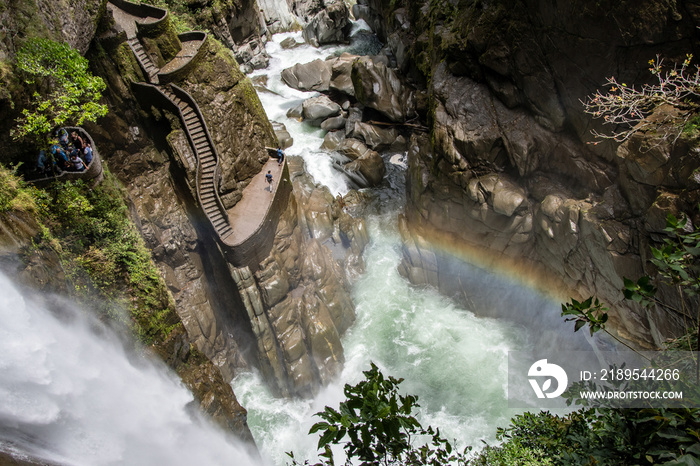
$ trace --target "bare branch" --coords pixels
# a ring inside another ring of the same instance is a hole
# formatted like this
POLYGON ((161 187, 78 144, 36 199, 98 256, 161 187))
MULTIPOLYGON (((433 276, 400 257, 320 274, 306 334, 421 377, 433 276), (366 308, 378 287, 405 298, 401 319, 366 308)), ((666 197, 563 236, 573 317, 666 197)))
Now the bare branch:
POLYGON ((625 83, 619 83, 615 77, 608 77, 604 86, 610 90, 605 94, 599 90, 582 102, 585 112, 597 118, 604 118, 604 124, 614 127, 609 135, 595 131, 592 132, 597 138, 610 139, 620 142, 627 141, 634 133, 651 131, 660 132, 659 136, 665 139, 670 137, 674 141, 679 137, 685 124, 691 116, 698 111, 698 102, 700 98, 700 69, 696 64, 691 70, 690 63, 693 55, 689 54, 680 66, 676 65, 670 70, 662 70, 663 60, 659 56, 649 61, 650 71, 657 79, 657 83, 644 85, 638 89, 625 83), (647 118, 657 108, 663 105, 668 105, 678 110, 678 114, 652 120, 647 118))

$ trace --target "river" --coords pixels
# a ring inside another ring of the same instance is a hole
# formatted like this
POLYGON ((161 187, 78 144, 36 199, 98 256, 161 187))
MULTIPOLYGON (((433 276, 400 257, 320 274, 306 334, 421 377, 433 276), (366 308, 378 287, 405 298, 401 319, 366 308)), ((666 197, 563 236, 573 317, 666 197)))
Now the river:
MULTIPOLYGON (((480 317, 429 288, 412 286, 396 272, 400 259, 400 240, 397 228, 397 217, 404 203, 404 165, 390 163, 406 154, 384 154, 388 172, 385 183, 371 190, 372 201, 367 219, 371 242, 365 254, 367 272, 354 284, 353 296, 357 312, 356 323, 343 338, 346 360, 345 368, 339 380, 327 387, 313 400, 280 400, 271 395, 257 373, 242 374, 232 382, 240 403, 248 409, 248 422, 259 447, 268 460, 278 465, 287 464, 287 452, 293 451, 296 458, 316 458, 317 436, 307 436, 308 429, 319 419, 312 415, 327 406, 335 407, 344 399, 342 390, 344 383, 357 383, 373 361, 388 375, 404 378, 403 392, 418 395, 420 406, 419 419, 425 425, 438 426, 447 438, 454 438, 461 447, 472 445, 479 448, 483 441, 495 443, 496 426, 506 426, 513 415, 523 411, 509 408, 506 400, 508 351, 528 349, 542 340, 541 328, 527 328, 510 320, 480 317)), ((255 72, 252 77, 265 76, 268 92, 258 92, 270 120, 284 123, 294 139, 294 144, 285 153, 303 157, 308 171, 319 184, 326 185, 333 194, 345 194, 351 187, 342 174, 333 169, 329 152, 319 149, 325 131, 286 117, 287 110, 298 105, 305 99, 319 94, 291 89, 281 81, 280 74, 284 68, 342 52, 348 47, 326 46, 318 49, 305 45, 285 50, 279 44, 289 36, 303 42, 299 33, 276 34, 266 47, 272 58, 267 69, 255 72)), ((559 316, 559 305, 506 279, 489 275, 485 281, 483 270, 464 264, 482 284, 483 291, 498 300, 499 306, 515 308, 530 320, 553 320, 563 324, 559 316)), ((350 47, 355 50, 366 48, 356 42, 350 47)), ((551 331, 570 332, 562 326, 551 331)))

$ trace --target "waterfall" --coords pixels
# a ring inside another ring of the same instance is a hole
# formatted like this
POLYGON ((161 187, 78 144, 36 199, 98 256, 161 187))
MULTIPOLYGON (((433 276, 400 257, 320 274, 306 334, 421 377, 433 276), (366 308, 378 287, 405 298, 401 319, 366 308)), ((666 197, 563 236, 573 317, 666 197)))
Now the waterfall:
MULTIPOLYGON (((0 275, 0 400, 0 450, 21 457, 26 455, 56 464, 79 465, 193 465, 256 465, 244 446, 233 438, 212 425, 189 406, 192 396, 173 374, 160 364, 126 352, 122 343, 112 332, 69 303, 61 303, 58 311, 51 311, 38 300, 23 296, 7 277, 0 275)), ((53 310, 59 298, 53 298, 53 310)))

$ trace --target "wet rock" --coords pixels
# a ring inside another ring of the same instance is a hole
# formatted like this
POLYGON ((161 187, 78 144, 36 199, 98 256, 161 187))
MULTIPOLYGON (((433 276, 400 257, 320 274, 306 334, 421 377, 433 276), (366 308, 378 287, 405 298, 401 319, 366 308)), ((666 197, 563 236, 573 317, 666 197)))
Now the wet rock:
POLYGON ((302 105, 303 107, 303 116, 305 120, 324 120, 328 118, 337 116, 341 113, 341 109, 339 105, 331 100, 327 96, 323 95, 322 96, 311 98, 304 101, 302 105))
POLYGON ((348 158, 349 162, 339 165, 339 168, 344 172, 360 187, 370 187, 378 185, 382 180, 385 174, 386 170, 382 157, 376 152, 370 149, 360 141, 352 138, 344 139, 335 149, 340 153, 348 158))
POLYGON ((286 113, 286 117, 296 119, 300 121, 303 119, 303 106, 304 105, 300 104, 295 107, 290 108, 286 113))
POLYGON ((343 131, 330 131, 324 136, 324 140, 321 146, 321 148, 329 150, 335 150, 341 142, 345 139, 345 135, 343 131))
POLYGON ((280 46, 284 49, 290 49, 298 47, 301 44, 296 41, 293 37, 287 37, 287 38, 283 40, 280 42, 280 46))
POLYGON ((359 56, 343 53, 341 56, 334 60, 332 60, 331 77, 329 85, 329 90, 334 90, 354 97, 355 93, 352 81, 352 64, 359 56))
POLYGON ((254 70, 266 68, 269 64, 270 57, 267 53, 261 39, 257 36, 240 45, 235 45, 233 49, 236 60, 239 64, 243 72, 247 74, 254 70))
POLYGON ((338 129, 345 128, 346 123, 346 119, 340 115, 336 117, 328 118, 321 123, 321 128, 325 130, 334 130, 338 129))
POLYGON ((409 118, 415 116, 415 108, 414 93, 402 84, 395 72, 381 63, 376 63, 367 57, 361 57, 354 61, 352 67, 352 79, 356 98, 359 102, 380 112, 393 121, 402 122, 409 118))
POLYGON ((399 132, 394 128, 388 128, 361 122, 355 122, 354 126, 348 137, 353 137, 361 140, 372 149, 381 151, 391 146, 396 140, 399 132))
POLYGON ((291 11, 289 3, 285 0, 257 0, 257 4, 264 19, 268 31, 273 34, 291 31, 299 27, 298 22, 296 18, 291 11))
POLYGON ((362 121, 363 115, 363 110, 358 107, 349 107, 348 114, 346 122, 345 130, 345 134, 348 138, 351 135, 355 128, 355 124, 362 121))
POLYGON ((284 69, 281 74, 282 80, 290 87, 304 91, 315 91, 324 92, 329 90, 332 64, 328 61, 318 59, 311 62, 303 64, 296 64, 289 68, 284 69))
POLYGON ((349 19, 349 11, 343 0, 326 0, 324 3, 324 8, 315 15, 304 28, 302 34, 306 42, 316 47, 325 44, 343 42, 349 33, 351 26, 349 19))
POLYGON ((283 149, 285 149, 292 146, 293 142, 293 139, 287 130, 285 125, 282 123, 271 121, 272 126, 280 146, 283 149))

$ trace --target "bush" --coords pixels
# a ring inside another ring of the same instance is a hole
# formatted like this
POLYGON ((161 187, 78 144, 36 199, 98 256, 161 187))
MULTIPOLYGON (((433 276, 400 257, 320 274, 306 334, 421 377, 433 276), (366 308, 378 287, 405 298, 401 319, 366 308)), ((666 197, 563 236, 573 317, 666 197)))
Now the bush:
POLYGON ((27 41, 17 54, 17 67, 31 94, 29 106, 22 111, 22 116, 18 118, 16 127, 12 132, 13 139, 18 139, 27 136, 40 141, 48 136, 53 128, 67 124, 81 125, 86 121, 94 122, 99 117, 106 115, 108 106, 98 103, 102 92, 107 87, 101 77, 95 77, 88 69, 88 61, 66 43, 61 43, 46 39, 35 38, 27 41))
MULTIPOLYGON (((325 459, 316 465, 335 465, 335 459, 330 445, 342 445, 346 456, 345 465, 357 464, 353 460, 361 461, 360 464, 403 465, 428 465, 441 466, 447 464, 467 464, 467 450, 460 452, 453 451, 452 444, 441 436, 439 431, 429 427, 424 429, 412 414, 414 408, 418 408, 417 397, 410 395, 403 396, 398 394, 398 386, 404 380, 384 376, 372 362, 370 370, 362 372, 366 378, 354 386, 346 384, 344 390, 346 401, 340 403, 338 410, 328 407, 316 415, 324 420, 313 425, 309 433, 321 433, 317 448, 325 450, 321 455, 325 459), (419 439, 431 439, 428 443, 418 443, 419 439)), ((294 465, 299 465, 290 452, 294 465)))

